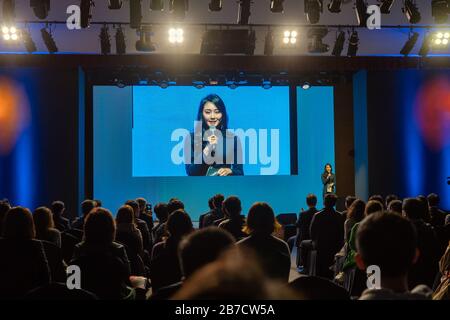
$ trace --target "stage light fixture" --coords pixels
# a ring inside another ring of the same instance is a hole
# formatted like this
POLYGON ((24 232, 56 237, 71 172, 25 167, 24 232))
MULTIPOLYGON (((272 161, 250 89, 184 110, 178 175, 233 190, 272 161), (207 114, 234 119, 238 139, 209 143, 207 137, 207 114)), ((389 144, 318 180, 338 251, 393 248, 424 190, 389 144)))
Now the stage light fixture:
POLYGON ((339 13, 341 12, 342 0, 331 0, 329 4, 328 5, 328 10, 333 13, 339 13))
POLYGON ((357 52, 359 48, 359 41, 358 32, 356 31, 352 31, 351 35, 350 35, 347 53, 347 56, 351 57, 356 56, 357 52))
POLYGON ((134 29, 138 29, 141 27, 142 17, 142 13, 141 0, 130 0, 130 28, 134 29))
POLYGON ((4 23, 9 23, 9 24, 13 23, 13 22, 15 18, 15 1, 13 0, 3 0, 2 12, 3 18, 4 23))
POLYGON ((323 53, 329 51, 329 47, 328 45, 323 43, 323 39, 328 33, 328 29, 326 28, 309 28, 307 36, 309 41, 308 42, 308 52, 311 53, 323 53))
POLYGON ((112 10, 120 10, 122 8, 122 4, 123 4, 122 0, 109 0, 108 4, 108 8, 112 10))
POLYGON ((416 44, 418 40, 419 37, 419 33, 415 32, 414 32, 410 34, 407 41, 399 53, 405 56, 409 55, 412 50, 416 44))
POLYGON ((19 33, 16 27, 12 26, 3 25, 1 29, 2 29, 2 38, 6 41, 17 41, 19 38, 19 33))
POLYGON ((92 0, 81 0, 80 7, 80 22, 81 28, 85 28, 89 27, 91 18, 92 18, 92 11, 94 6, 94 1, 92 0))
POLYGON ((393 6, 394 0, 378 0, 381 2, 379 6, 380 6, 380 10, 382 14, 390 14, 392 6, 393 6))
POLYGON ((296 45, 297 41, 298 32, 295 30, 285 30, 283 34, 283 42, 285 45, 289 45, 292 46, 296 45))
POLYGON ((184 20, 187 10, 188 12, 189 4, 188 0, 170 0, 169 3, 169 10, 172 14, 173 16, 176 21, 180 21, 184 20))
POLYGON ((270 79, 268 78, 263 78, 262 82, 262 86, 264 90, 265 89, 267 90, 272 88, 272 83, 270 79))
POLYGON ((264 54, 269 56, 273 55, 274 47, 273 31, 269 30, 266 35, 265 39, 264 54))
POLYGON ((101 53, 104 55, 110 54, 111 52, 111 47, 109 31, 108 27, 106 25, 101 28, 100 35, 101 53))
POLYGON ((284 0, 271 0, 270 5, 270 11, 274 13, 282 13, 284 12, 284 8, 283 4, 284 0))
POLYGON ((419 55, 423 57, 426 57, 428 54, 431 48, 432 40, 432 35, 433 34, 429 33, 425 35, 424 40, 421 47, 419 51, 419 55))
POLYGON ((170 28, 168 31, 169 36, 168 39, 171 44, 180 44, 184 42, 184 30, 181 28, 170 28))
POLYGON ((249 18, 251 14, 251 5, 252 1, 250 0, 238 0, 238 18, 237 23, 240 25, 247 25, 249 21, 249 18))
POLYGON ((441 49, 447 47, 449 44, 450 36, 450 32, 448 31, 437 31, 439 32, 434 32, 432 35, 432 43, 433 47, 437 49, 441 49))
POLYGON ((150 0, 150 10, 155 11, 163 11, 164 9, 164 1, 162 0, 150 0))
POLYGON ((50 0, 30 0, 30 6, 33 10, 36 17, 40 19, 46 19, 50 10, 50 0))
POLYGON ((419 10, 416 4, 415 0, 405 0, 404 2, 404 6, 402 9, 403 12, 406 16, 408 20, 411 24, 415 24, 420 22, 421 18, 421 15, 419 10))
POLYGON ((332 53, 332 55, 337 57, 341 56, 344 46, 346 37, 344 31, 340 31, 338 35, 337 36, 334 47, 332 53))
POLYGON ((308 23, 314 24, 318 23, 320 20, 320 16, 323 11, 323 0, 305 0, 304 3, 304 11, 306 15, 308 23))
POLYGON ((58 52, 58 49, 54 40, 50 27, 48 29, 46 28, 42 28, 41 31, 41 35, 44 42, 47 48, 48 52, 52 54, 58 52))
POLYGON ((432 3, 432 15, 435 19, 435 23, 439 24, 443 24, 447 22, 448 18, 448 14, 450 10, 450 1, 446 0, 433 0, 432 3))
POLYGON ((215 12, 223 10, 222 9, 222 0, 210 0, 209 7, 209 11, 215 12))
POLYGON ((357 21, 359 26, 365 27, 369 16, 367 12, 367 7, 368 9, 367 3, 364 1, 366 0, 356 0, 354 9, 357 17, 357 21))
POLYGON ((116 31, 115 37, 116 45, 116 53, 120 55, 126 54, 126 45, 124 33, 122 28, 119 26, 116 31))
POLYGON ((35 44, 33 40, 29 31, 27 30, 22 30, 22 34, 21 35, 23 43, 28 53, 32 53, 37 51, 36 45, 35 44))
POLYGON ((151 42, 151 37, 153 34, 151 27, 142 27, 139 32, 140 38, 136 43, 136 50, 138 51, 147 52, 151 52, 156 50, 155 45, 151 42))
POLYGON ((311 88, 311 86, 309 82, 304 82, 302 85, 302 89, 305 90, 307 90, 311 88))

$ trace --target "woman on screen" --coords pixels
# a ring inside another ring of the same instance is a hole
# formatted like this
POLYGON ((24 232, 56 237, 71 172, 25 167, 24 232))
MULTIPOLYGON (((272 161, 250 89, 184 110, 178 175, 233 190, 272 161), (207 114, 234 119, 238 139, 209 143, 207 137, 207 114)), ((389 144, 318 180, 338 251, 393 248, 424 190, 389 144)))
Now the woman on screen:
POLYGON ((220 176, 243 175, 242 154, 242 150, 239 138, 227 131, 228 120, 228 116, 224 102, 217 94, 210 94, 201 100, 198 111, 196 126, 190 138, 185 140, 191 144, 184 148, 190 148, 190 157, 186 163, 186 171, 188 176, 220 176))
POLYGON ((322 183, 323 185, 323 196, 324 198, 326 194, 331 193, 335 193, 335 175, 332 171, 332 166, 328 162, 325 166, 323 174, 321 176, 322 183))

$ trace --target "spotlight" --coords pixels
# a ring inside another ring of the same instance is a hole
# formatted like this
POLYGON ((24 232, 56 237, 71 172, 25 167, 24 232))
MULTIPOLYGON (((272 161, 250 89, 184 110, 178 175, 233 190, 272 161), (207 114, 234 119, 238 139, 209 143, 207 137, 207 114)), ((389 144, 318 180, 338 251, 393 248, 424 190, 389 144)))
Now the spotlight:
POLYGON ((13 0, 3 0, 2 13, 3 11, 3 18, 4 22, 8 23, 12 23, 14 21, 15 17, 15 1, 13 0))
POLYGON ((133 29, 138 29, 141 27, 142 15, 141 0, 130 0, 130 27, 133 29))
POLYGON ((359 42, 358 33, 357 31, 353 31, 350 36, 349 41, 347 56, 352 57, 352 56, 356 56, 358 49, 359 42))
POLYGON ((430 33, 425 35, 424 40, 421 47, 419 51, 419 55, 423 57, 427 56, 431 48, 432 40, 432 36, 430 33))
POLYGON ((121 26, 119 26, 116 31, 115 39, 116 41, 116 53, 120 55, 126 54, 126 46, 125 37, 122 29, 121 26))
POLYGON ((30 6, 33 10, 36 17, 40 19, 46 19, 50 10, 50 0, 30 0, 30 6))
POLYGON ((432 3, 432 15, 434 18, 436 23, 439 24, 443 24, 447 22, 448 18, 448 14, 450 10, 450 2, 447 0, 433 0, 432 3))
POLYGON ((296 44, 297 42, 297 36, 298 34, 296 30, 287 30, 285 31, 284 32, 283 43, 286 45, 290 45, 292 46, 296 44))
POLYGON ((80 22, 81 28, 85 28, 89 27, 91 18, 92 18, 92 8, 94 7, 94 3, 93 0, 81 0, 80 9, 81 14, 80 12, 81 17, 80 18, 80 22))
POLYGON ((209 10, 214 12, 215 11, 221 11, 222 9, 222 0, 211 0, 209 4, 209 10))
POLYGON ((271 89, 272 88, 272 84, 270 79, 266 78, 264 79, 263 79, 262 83, 262 87, 267 90, 267 89, 271 89))
POLYGON ((328 10, 333 13, 337 13, 341 12, 342 0, 331 0, 328 6, 328 10))
POLYGON ((150 9, 153 11, 163 11, 164 7, 164 1, 162 0, 151 0, 150 3, 150 9))
POLYGON ((111 47, 109 31, 108 27, 106 25, 101 28, 100 36, 101 52, 104 55, 110 54, 111 52, 111 47))
POLYGON ((450 32, 447 31, 443 32, 439 31, 432 34, 432 40, 431 40, 433 47, 437 49, 441 49, 447 47, 449 44, 450 36, 450 32))
POLYGON ((269 30, 266 35, 265 39, 264 54, 269 56, 273 55, 274 47, 273 31, 269 30))
POLYGON ((53 53, 58 52, 58 49, 52 35, 51 30, 46 28, 42 28, 41 31, 42 38, 46 46, 48 51, 52 54, 53 53))
POLYGON ((284 9, 283 4, 284 0, 271 0, 270 5, 270 11, 274 13, 283 13, 284 11, 284 9))
POLYGON ((367 12, 367 3, 363 0, 356 0, 354 9, 355 9, 356 14, 359 27, 360 26, 365 27, 366 25, 367 20, 369 16, 367 12))
POLYGON ((184 20, 187 9, 188 11, 189 4, 188 0, 170 0, 169 3, 169 10, 172 14, 177 22, 178 21, 184 20))
POLYGON ((394 0, 379 0, 379 2, 381 2, 379 6, 380 6, 380 10, 382 14, 390 14, 392 6, 393 6, 394 0))
POLYGON ((251 5, 252 1, 250 0, 238 0, 238 19, 237 23, 240 25, 247 25, 251 14, 251 5))
POLYGON ((302 85, 302 89, 305 90, 307 90, 311 88, 311 86, 309 82, 304 82, 302 85))
POLYGON ((150 52, 155 51, 155 47, 151 40, 151 37, 153 34, 150 27, 142 27, 140 31, 140 38, 136 43, 136 49, 137 51, 150 52))
POLYGON ((305 0, 304 5, 304 9, 307 19, 308 23, 314 24, 318 23, 320 19, 320 15, 323 11, 323 0, 305 0))
POLYGON ((122 8, 122 0, 109 0, 109 3, 108 8, 112 10, 118 10, 122 8))
POLYGON ((328 51, 329 50, 329 46, 328 45, 323 43, 322 41, 324 37, 328 34, 328 29, 326 28, 312 28, 308 30, 308 35, 307 35, 309 40, 308 47, 308 52, 313 53, 323 53, 328 51))
POLYGON ((343 50, 346 37, 345 38, 345 33, 344 31, 340 31, 336 39, 334 47, 332 53, 333 56, 337 56, 337 57, 341 56, 343 50))
POLYGON ((198 80, 194 80, 192 83, 195 88, 199 89, 203 89, 205 86, 205 82, 203 81, 198 80))
POLYGON ((35 44, 33 40, 29 31, 27 30, 23 30, 22 33, 22 39, 25 47, 28 53, 32 53, 36 51, 37 51, 36 45, 35 44))
POLYGON ((168 39, 171 44, 180 44, 184 42, 184 30, 181 28, 170 28, 168 32, 169 36, 169 38, 168 39))
POLYGON ((409 55, 409 54, 412 50, 416 44, 419 36, 420 35, 416 32, 412 32, 414 33, 410 34, 407 41, 401 50, 400 53, 405 56, 409 55))
POLYGON ((19 36, 17 28, 13 26, 7 26, 5 25, 1 27, 2 32, 2 36, 5 41, 17 41, 19 38, 19 36))
POLYGON ((402 9, 403 12, 406 16, 409 22, 413 24, 419 23, 421 19, 421 15, 419 10, 414 0, 405 0, 404 2, 404 6, 402 9))

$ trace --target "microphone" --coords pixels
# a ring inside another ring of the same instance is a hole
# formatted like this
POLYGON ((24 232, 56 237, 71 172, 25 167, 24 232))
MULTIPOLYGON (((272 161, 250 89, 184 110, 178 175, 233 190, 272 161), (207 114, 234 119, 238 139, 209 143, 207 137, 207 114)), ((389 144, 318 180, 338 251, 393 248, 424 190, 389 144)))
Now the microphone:
MULTIPOLYGON (((214 144, 212 144, 211 152, 211 156, 214 157, 215 153, 215 151, 216 145, 214 144)), ((212 135, 216 135, 215 134, 216 127, 214 126, 210 126, 209 129, 211 131, 212 135)))

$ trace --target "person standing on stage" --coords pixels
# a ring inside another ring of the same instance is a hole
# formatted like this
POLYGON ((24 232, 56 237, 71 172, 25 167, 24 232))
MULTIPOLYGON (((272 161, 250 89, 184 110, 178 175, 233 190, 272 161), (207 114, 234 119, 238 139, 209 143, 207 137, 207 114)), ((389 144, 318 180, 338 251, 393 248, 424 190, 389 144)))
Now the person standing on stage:
POLYGON ((326 194, 331 193, 335 193, 335 175, 332 171, 332 166, 328 162, 325 166, 323 174, 321 176, 322 183, 323 185, 323 196, 324 198, 326 194))

